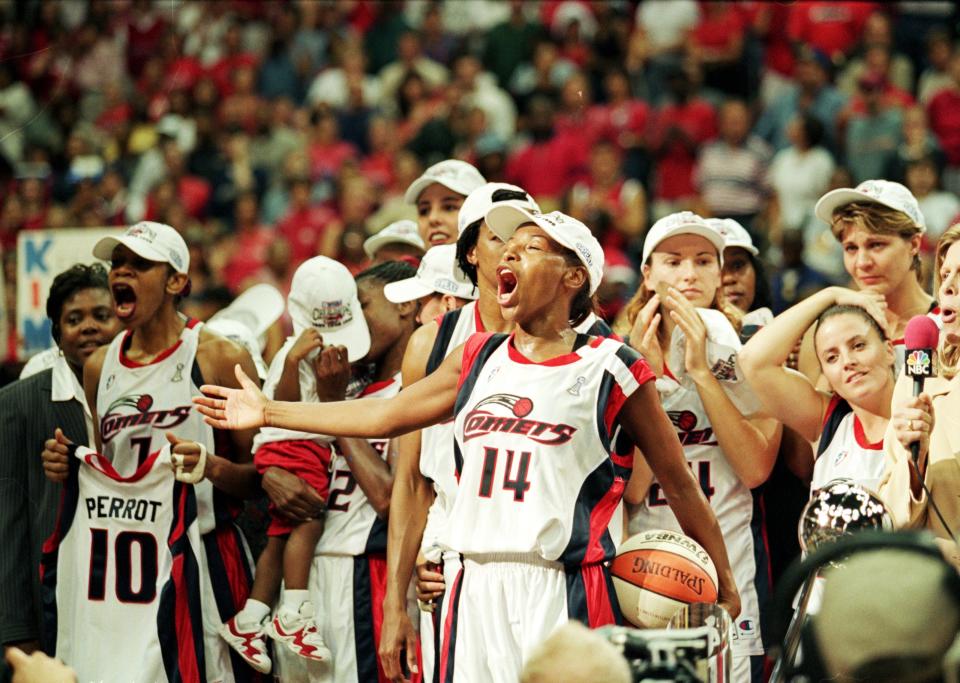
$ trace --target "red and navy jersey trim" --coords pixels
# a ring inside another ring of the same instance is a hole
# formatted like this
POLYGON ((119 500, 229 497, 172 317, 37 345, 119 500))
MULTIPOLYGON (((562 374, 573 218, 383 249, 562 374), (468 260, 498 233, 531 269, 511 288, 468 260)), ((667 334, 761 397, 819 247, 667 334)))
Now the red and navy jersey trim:
POLYGON ((853 410, 847 401, 834 394, 831 399, 826 410, 819 440, 817 448, 816 457, 818 457, 828 448, 832 441, 843 420, 853 410))
POLYGON ((438 332, 426 365, 425 375, 429 375, 438 368, 449 352, 448 348, 461 315, 462 309, 458 308, 448 312, 440 318, 438 332))

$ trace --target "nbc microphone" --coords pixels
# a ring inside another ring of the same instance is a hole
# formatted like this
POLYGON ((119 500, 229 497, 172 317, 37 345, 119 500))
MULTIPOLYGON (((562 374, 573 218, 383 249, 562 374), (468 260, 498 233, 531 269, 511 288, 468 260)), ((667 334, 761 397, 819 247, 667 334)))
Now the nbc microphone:
MULTIPOLYGON (((929 317, 925 315, 918 315, 910 319, 905 329, 904 337, 905 345, 905 374, 913 379, 913 390, 912 394, 915 398, 922 392, 926 378, 935 376, 937 372, 936 363, 936 356, 939 334, 939 329, 936 323, 929 317)), ((914 462, 918 461, 919 449, 919 442, 914 441, 911 445, 911 452, 914 462)))

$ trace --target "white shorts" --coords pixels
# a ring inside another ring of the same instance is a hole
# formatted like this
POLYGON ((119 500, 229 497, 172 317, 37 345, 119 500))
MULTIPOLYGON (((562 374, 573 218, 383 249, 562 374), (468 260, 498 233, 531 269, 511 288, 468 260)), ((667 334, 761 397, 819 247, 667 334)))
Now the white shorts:
POLYGON ((463 683, 517 680, 524 664, 535 648, 557 628, 571 619, 578 619, 592 627, 614 623, 619 620, 608 572, 602 565, 590 565, 566 572, 560 563, 546 561, 535 555, 477 555, 465 557, 461 570, 449 585, 444 597, 442 644, 439 663, 441 683, 463 683))
MULTIPOLYGON (((433 612, 419 611, 419 631, 421 658, 421 670, 423 683, 439 683, 439 671, 436 665, 436 654, 440 649, 440 638, 446 613, 447 605, 444 594, 439 600, 433 612)), ((458 553, 446 552, 442 557, 442 572, 447 593, 456 579, 462 567, 458 553)))

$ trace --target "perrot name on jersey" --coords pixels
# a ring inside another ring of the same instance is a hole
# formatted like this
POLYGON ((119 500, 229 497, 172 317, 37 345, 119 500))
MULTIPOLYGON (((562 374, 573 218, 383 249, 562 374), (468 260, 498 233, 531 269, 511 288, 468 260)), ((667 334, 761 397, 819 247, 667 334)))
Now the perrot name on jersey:
POLYGON ((126 519, 130 520, 156 522, 158 510, 162 505, 161 501, 138 498, 123 498, 105 495, 99 495, 84 498, 89 519, 126 519))
POLYGON ((111 403, 100 422, 101 437, 104 444, 108 443, 123 430, 130 427, 145 425, 152 425, 158 429, 169 430, 183 423, 189 416, 191 409, 190 405, 179 406, 169 409, 155 411, 149 410, 153 405, 153 397, 149 394, 140 394, 121 397, 111 403), (133 408, 140 412, 129 414, 124 414, 113 412, 120 408, 133 408))
POLYGON ((578 429, 568 424, 545 422, 526 418, 534 409, 534 403, 530 398, 500 393, 484 398, 469 412, 465 420, 463 441, 465 441, 494 432, 499 432, 522 435, 537 443, 550 446, 560 445, 568 442, 578 429), (510 410, 510 415, 499 415, 493 412, 495 405, 510 410))

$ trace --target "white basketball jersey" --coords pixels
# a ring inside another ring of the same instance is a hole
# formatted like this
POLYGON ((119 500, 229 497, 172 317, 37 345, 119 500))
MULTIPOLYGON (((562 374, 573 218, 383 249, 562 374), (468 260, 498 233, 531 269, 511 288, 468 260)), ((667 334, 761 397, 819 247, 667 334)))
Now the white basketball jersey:
MULTIPOLYGON (((663 407, 675 428, 687 461, 717 517, 741 599, 742 609, 734 631, 734 650, 743 654, 763 654, 760 632, 759 598, 756 586, 758 559, 766 554, 753 520, 754 501, 750 489, 743 484, 720 449, 710 422, 693 380, 670 365, 656 383, 663 407)), ((736 355, 740 345, 728 320, 697 309, 708 328, 708 361, 713 372, 739 409, 756 403, 736 365, 736 355)), ((656 528, 683 532, 658 482, 654 480, 643 503, 633 511, 628 525, 630 535, 656 528)), ((671 341, 671 358, 682 366, 682 355, 677 359, 677 344, 671 341)), ((765 572, 765 560, 760 570, 765 572)))
POLYGON ((58 657, 76 670, 78 681, 123 681, 133 683, 206 680, 200 599, 203 576, 198 564, 201 543, 193 487, 176 481, 171 471, 169 446, 150 454, 129 477, 122 477, 106 458, 83 446, 72 450, 69 477, 63 492, 56 531, 45 544, 41 568, 45 628, 58 657))
MULTIPOLYGON (((196 362, 196 356, 202 324, 195 320, 189 320, 176 344, 148 364, 139 364, 127 358, 124 352, 130 341, 130 330, 116 337, 110 344, 101 373, 97 398, 97 410, 103 453, 119 473, 132 473, 147 456, 167 444, 164 432, 171 431, 178 437, 203 443, 210 453, 215 452, 213 431, 193 405, 192 398, 200 395, 199 386, 202 382, 196 362)), ((205 534, 215 527, 212 484, 206 480, 196 485, 201 532, 205 534)))
MULTIPOLYGON (((331 463, 330 485, 324 530, 315 550, 316 554, 332 554, 358 556, 370 552, 386 552, 387 525, 386 520, 380 518, 353 476, 347 457, 335 451, 331 463)), ((370 384, 358 398, 390 398, 400 391, 401 379, 399 374, 392 379, 370 384)), ((382 458, 386 460, 389 439, 370 439, 369 442, 382 458)))
POLYGON ((834 479, 849 479, 873 492, 877 492, 884 470, 885 460, 882 440, 876 443, 870 443, 865 436, 862 425, 846 401, 834 395, 827 409, 818 447, 811 485, 811 491, 818 490, 834 479))
POLYGON ((466 555, 485 553, 535 553, 544 559, 571 565, 606 561, 616 552, 607 528, 621 498, 633 457, 611 455, 619 428, 616 419, 625 400, 654 375, 635 351, 613 339, 578 337, 579 346, 570 353, 539 364, 526 359, 513 346, 513 336, 477 334, 466 343, 455 411, 456 463, 460 481, 441 540, 444 546, 466 555))

